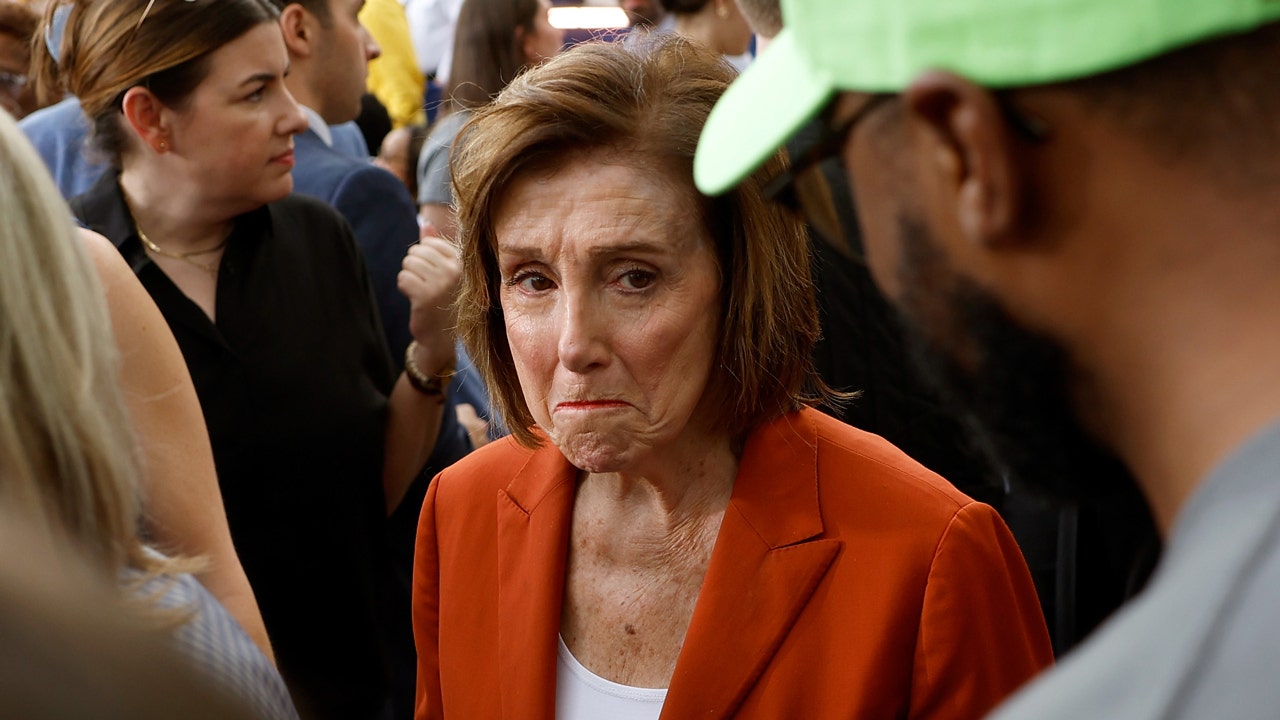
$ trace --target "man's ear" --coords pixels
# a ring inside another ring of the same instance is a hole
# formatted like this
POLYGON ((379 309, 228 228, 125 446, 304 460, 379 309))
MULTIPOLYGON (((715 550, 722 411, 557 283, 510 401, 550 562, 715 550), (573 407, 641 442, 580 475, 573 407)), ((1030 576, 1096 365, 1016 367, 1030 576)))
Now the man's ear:
POLYGON ((316 18, 299 3, 293 2, 285 6, 281 13, 279 20, 287 50, 292 58, 303 58, 310 57, 315 51, 316 30, 318 24, 316 18))
POLYGON ((162 155, 170 149, 169 127, 166 108, 149 89, 139 86, 135 86, 126 91, 122 103, 124 117, 132 130, 152 151, 162 155))
POLYGON ((923 172, 934 171, 937 188, 950 196, 960 229, 970 241, 991 244, 1018 237, 1017 226, 1026 197, 1023 183, 1028 180, 1018 161, 1019 142, 1005 120, 999 103, 991 91, 949 72, 929 71, 918 77, 903 93, 908 122, 912 125, 926 158, 920 166, 923 172))

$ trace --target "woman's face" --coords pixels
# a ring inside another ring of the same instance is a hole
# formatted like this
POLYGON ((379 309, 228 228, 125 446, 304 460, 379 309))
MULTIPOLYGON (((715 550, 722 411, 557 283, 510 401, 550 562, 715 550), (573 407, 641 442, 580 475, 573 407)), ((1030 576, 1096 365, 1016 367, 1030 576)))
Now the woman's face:
POLYGON ((293 145, 292 136, 306 129, 307 120, 283 83, 289 60, 278 23, 263 23, 211 54, 209 72, 182 107, 171 109, 170 151, 182 161, 191 179, 201 188, 210 204, 233 206, 237 212, 280 199, 292 191, 293 145))
POLYGON ((720 276, 712 243, 700 220, 690 179, 637 165, 607 164, 596 154, 575 159, 553 174, 528 175, 511 184, 495 218, 501 286, 500 297, 509 345, 527 405, 537 423, 574 466, 592 472, 620 472, 659 463, 675 445, 717 435, 704 402, 716 352, 720 318, 720 276))
POLYGON ((532 31, 525 36, 523 46, 527 65, 536 65, 558 54, 563 47, 564 39, 564 32, 550 24, 549 13, 551 6, 550 0, 539 0, 538 9, 535 13, 532 25, 532 31))

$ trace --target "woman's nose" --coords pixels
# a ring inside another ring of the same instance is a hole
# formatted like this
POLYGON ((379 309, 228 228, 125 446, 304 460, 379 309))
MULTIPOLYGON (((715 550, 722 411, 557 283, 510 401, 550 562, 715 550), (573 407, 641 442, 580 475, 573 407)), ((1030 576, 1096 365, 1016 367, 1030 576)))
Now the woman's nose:
POLYGON ((306 115, 290 93, 285 89, 285 106, 281 120, 278 126, 281 134, 294 135, 304 132, 308 127, 309 123, 306 115))
POLYGON ((609 343, 605 334, 608 330, 608 320, 595 302, 588 298, 574 298, 565 296, 558 342, 558 354, 561 365, 572 372, 582 373, 607 364, 609 355, 609 343))

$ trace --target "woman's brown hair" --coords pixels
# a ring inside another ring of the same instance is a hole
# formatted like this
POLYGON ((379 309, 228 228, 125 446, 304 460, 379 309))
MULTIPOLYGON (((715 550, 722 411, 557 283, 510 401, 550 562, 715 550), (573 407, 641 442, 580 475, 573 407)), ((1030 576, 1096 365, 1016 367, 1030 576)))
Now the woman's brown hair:
MULTIPOLYGON (((709 390, 719 402, 719 423, 739 438, 758 425, 818 399, 809 393, 829 393, 814 374, 810 357, 819 330, 805 229, 764 197, 755 177, 718 199, 699 196, 692 183, 692 161, 705 118, 736 73, 715 54, 673 35, 633 44, 605 43, 581 45, 518 78, 464 127, 454 145, 452 165, 464 270, 458 306, 460 336, 485 380, 495 405, 516 439, 529 447, 539 443, 513 364, 501 306, 494 220, 506 191, 517 179, 589 157, 593 149, 622 154, 665 174, 687 178, 676 191, 688 193, 702 209, 701 219, 713 240, 722 277, 720 338, 709 390)), ((780 169, 781 155, 769 161, 764 172, 780 169)))
POLYGON ((522 28, 526 34, 533 32, 536 14, 541 9, 537 0, 465 0, 461 8, 456 27, 449 86, 446 95, 446 110, 451 112, 457 109, 476 109, 488 103, 525 68, 526 60, 517 29, 522 28))
POLYGON ((92 128, 92 140, 109 161, 118 166, 128 139, 121 121, 121 102, 127 89, 144 84, 163 104, 180 108, 208 73, 208 55, 260 24, 277 21, 278 11, 266 0, 54 0, 46 7, 39 38, 33 45, 32 67, 41 104, 55 102, 63 89, 78 98, 92 128), (54 17, 66 12, 65 29, 56 37, 54 17))

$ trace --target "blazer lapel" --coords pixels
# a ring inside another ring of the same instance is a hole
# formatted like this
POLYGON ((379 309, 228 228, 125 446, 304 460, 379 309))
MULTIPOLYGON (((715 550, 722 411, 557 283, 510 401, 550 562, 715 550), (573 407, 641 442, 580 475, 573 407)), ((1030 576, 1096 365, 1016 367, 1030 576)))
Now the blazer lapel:
POLYGON ((772 658, 794 622, 807 603, 843 544, 839 541, 818 539, 824 531, 818 505, 816 429, 803 412, 790 414, 758 430, 747 442, 735 485, 664 706, 662 717, 726 718, 733 715, 772 658))
POLYGON ((498 598, 500 615, 498 632, 499 682, 503 717, 554 720, 558 642, 567 548, 578 471, 550 444, 533 454, 506 490, 498 492, 497 503, 499 581, 498 598))

